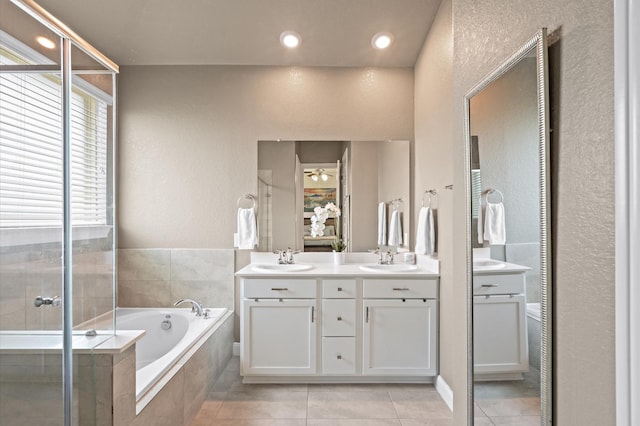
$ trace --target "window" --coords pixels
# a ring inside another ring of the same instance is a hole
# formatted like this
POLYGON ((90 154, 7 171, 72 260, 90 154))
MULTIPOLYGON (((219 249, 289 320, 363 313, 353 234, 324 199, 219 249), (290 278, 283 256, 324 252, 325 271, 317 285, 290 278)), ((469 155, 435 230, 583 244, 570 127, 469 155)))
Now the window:
MULTIPOLYGON (((62 114, 60 73, 17 72, 13 73, 0 73, 0 228, 57 227, 62 226, 62 114)), ((85 90, 92 85, 74 75, 71 104, 72 225, 107 225, 107 166, 108 114, 109 103, 108 96, 95 96, 96 90, 85 90)), ((4 65, 29 64, 22 52, 0 45, 0 62, 4 65)))

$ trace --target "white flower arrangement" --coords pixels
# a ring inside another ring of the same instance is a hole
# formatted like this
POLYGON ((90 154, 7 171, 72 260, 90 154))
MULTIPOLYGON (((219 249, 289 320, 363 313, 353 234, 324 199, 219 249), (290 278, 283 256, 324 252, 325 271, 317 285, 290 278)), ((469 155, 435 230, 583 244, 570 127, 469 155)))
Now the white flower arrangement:
POLYGON ((311 236, 313 237, 324 236, 324 231, 325 227, 324 223, 329 216, 329 213, 333 213, 337 217, 341 216, 341 211, 335 204, 330 202, 323 207, 318 206, 314 208, 314 216, 311 217, 311 236))

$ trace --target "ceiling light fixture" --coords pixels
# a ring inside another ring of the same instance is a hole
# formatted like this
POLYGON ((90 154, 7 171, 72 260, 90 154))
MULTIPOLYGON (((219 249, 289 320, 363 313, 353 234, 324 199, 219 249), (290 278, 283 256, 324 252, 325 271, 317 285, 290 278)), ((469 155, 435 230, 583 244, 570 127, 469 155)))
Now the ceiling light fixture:
POLYGON ((56 45, 53 41, 46 37, 42 36, 37 36, 36 40, 40 45, 48 49, 53 49, 57 46, 56 45))
POLYGON ((371 42, 373 47, 380 50, 388 48, 392 43, 394 39, 393 35, 388 32, 379 32, 373 36, 371 42))
POLYGON ((317 174, 314 174, 310 175, 310 177, 312 180, 317 182, 318 180, 318 176, 317 174))
POLYGON ((327 174, 323 171, 322 172, 320 175, 321 179, 326 182, 328 179, 329 178, 327 174))
POLYGON ((288 48, 295 48, 301 44, 301 36, 297 32, 293 31, 285 31, 280 34, 280 41, 282 45, 288 48))

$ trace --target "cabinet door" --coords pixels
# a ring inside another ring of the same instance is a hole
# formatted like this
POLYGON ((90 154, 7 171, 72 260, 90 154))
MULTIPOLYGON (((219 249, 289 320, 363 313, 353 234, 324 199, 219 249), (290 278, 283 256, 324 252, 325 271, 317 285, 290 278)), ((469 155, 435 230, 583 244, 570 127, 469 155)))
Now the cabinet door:
POLYGON ((502 295, 489 297, 479 296, 474 297, 474 373, 494 373, 523 372, 528 371, 528 352, 526 330, 525 295, 502 295))
POLYGON ((364 325, 363 340, 363 375, 388 375, 401 376, 406 375, 431 376, 437 374, 437 305, 435 300, 363 300, 364 325))
POLYGON ((316 299, 289 300, 285 299, 277 300, 268 300, 262 299, 258 301, 244 299, 242 309, 242 327, 241 331, 243 375, 277 375, 316 374, 316 299))

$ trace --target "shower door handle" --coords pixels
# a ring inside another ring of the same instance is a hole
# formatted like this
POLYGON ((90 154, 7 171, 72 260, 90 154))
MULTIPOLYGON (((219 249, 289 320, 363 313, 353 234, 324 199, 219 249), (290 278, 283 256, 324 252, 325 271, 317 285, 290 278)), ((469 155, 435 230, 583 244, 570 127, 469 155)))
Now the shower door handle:
POLYGON ((59 307, 61 304, 61 298, 58 296, 51 297, 47 297, 37 296, 34 300, 34 305, 35 307, 39 307, 43 305, 50 305, 54 307, 59 307))

